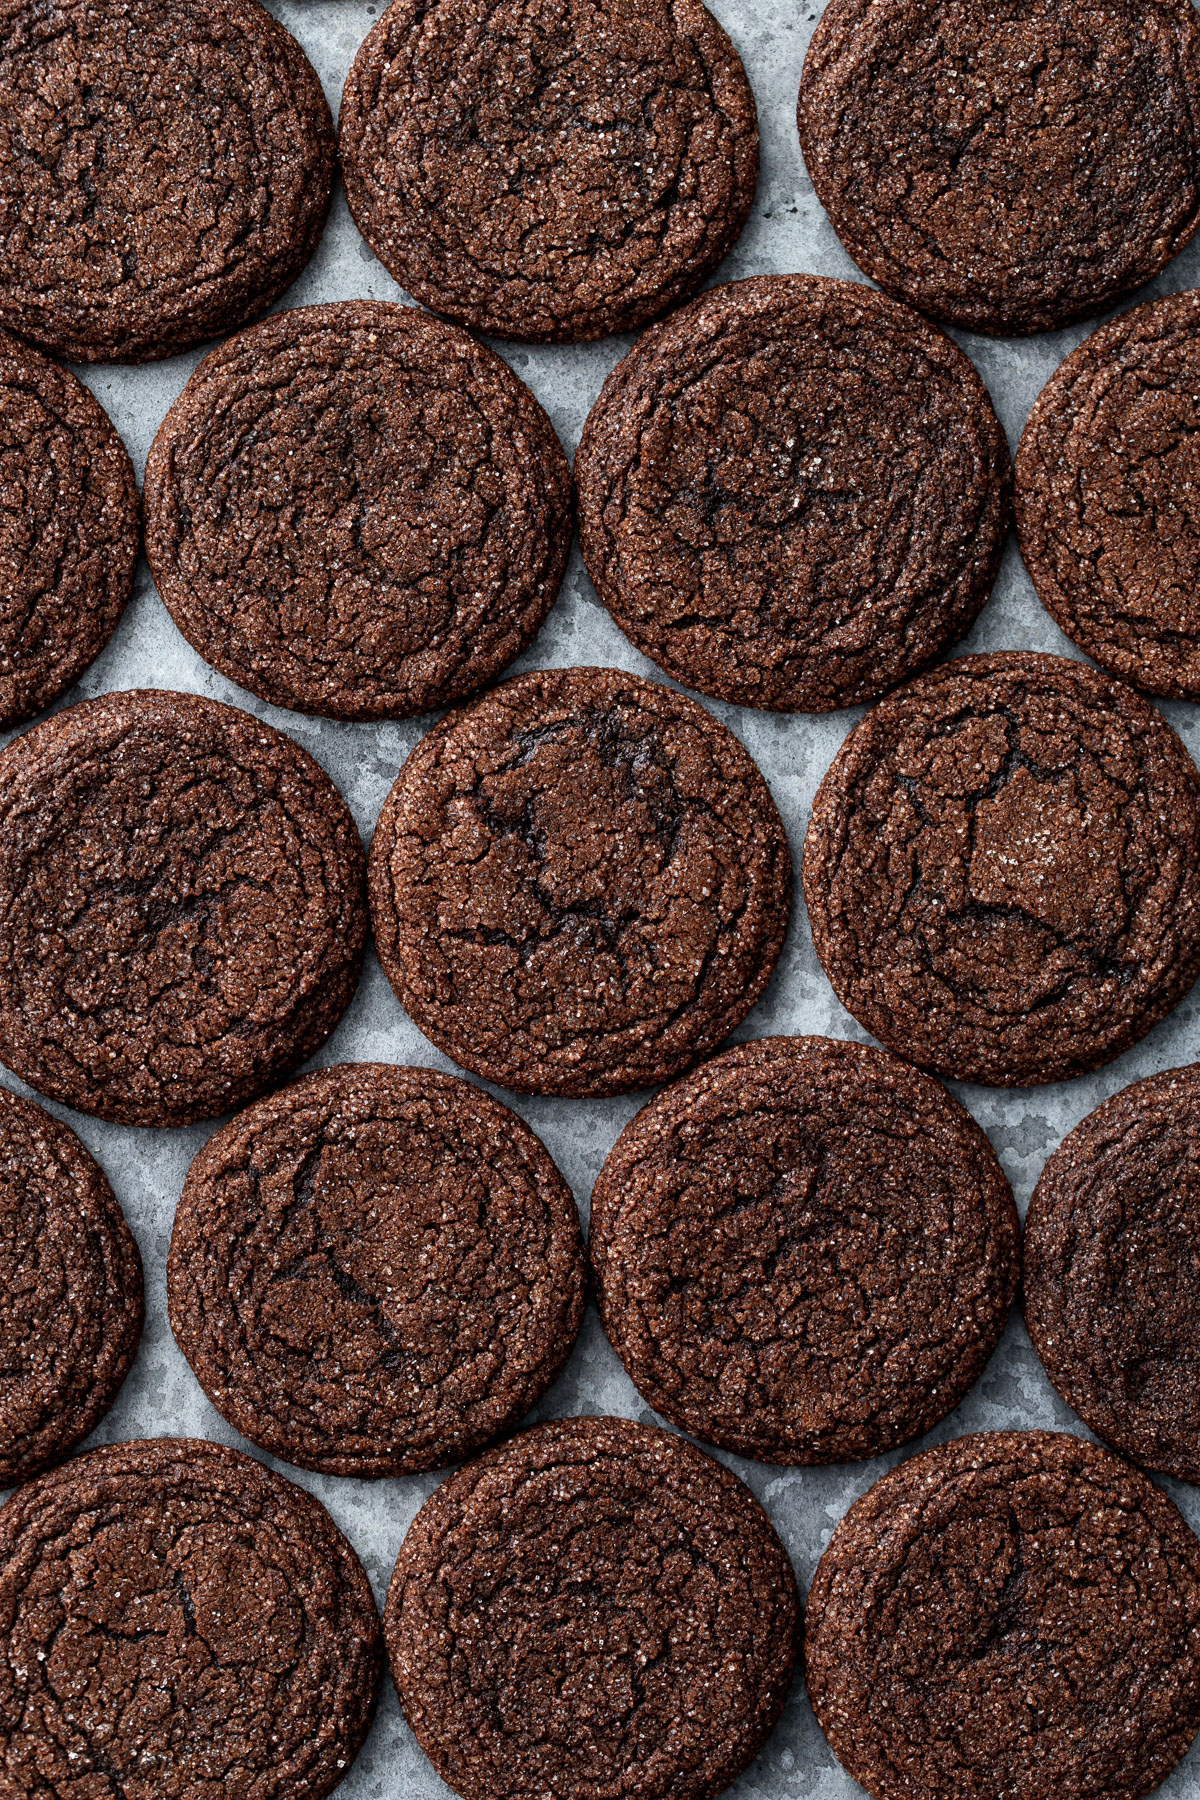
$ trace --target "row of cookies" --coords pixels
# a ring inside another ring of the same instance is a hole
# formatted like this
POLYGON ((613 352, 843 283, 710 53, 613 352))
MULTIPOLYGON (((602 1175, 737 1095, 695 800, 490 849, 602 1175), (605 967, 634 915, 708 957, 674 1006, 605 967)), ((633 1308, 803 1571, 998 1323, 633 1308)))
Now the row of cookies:
MULTIPOLYGON (((927 1428, 955 1405, 994 1347, 1016 1284, 1020 1242, 1013 1199, 985 1135, 938 1084, 888 1053, 822 1039, 772 1039, 737 1047, 657 1096, 618 1140, 593 1193, 592 1263, 604 1325, 643 1395, 677 1424, 740 1453, 791 1463, 871 1456, 927 1428)), ((483 1091, 433 1071, 356 1064, 315 1073, 233 1119, 194 1160, 179 1208, 168 1271, 171 1324, 212 1400, 253 1442, 312 1469, 362 1476, 446 1466, 508 1432, 564 1365, 583 1310, 583 1253, 572 1197, 533 1132, 483 1091)), ((583 1418, 527 1430, 453 1474, 417 1514, 392 1577, 384 1636, 405 1715, 436 1768, 466 1800, 551 1789, 581 1800, 602 1776, 619 1792, 713 1796, 757 1753, 786 1700, 799 1628, 794 1576, 767 1519, 740 1481, 681 1439, 625 1421, 583 1418)), ((810 1700, 836 1754, 878 1800, 900 1800, 918 1767, 930 1793, 990 1797, 1000 1770, 1017 1794, 1145 1793, 1184 1753, 1200 1720, 1200 1547, 1166 1496, 1116 1456, 1071 1437, 1016 1431, 961 1439, 914 1456, 873 1486, 839 1524, 815 1574, 804 1635, 810 1700), (944 1785, 952 1724, 954 1786, 944 1785)), ((6 1776, 36 1794, 98 1774, 188 1796, 228 1760, 309 1800, 336 1787, 364 1737, 379 1678, 375 1605, 354 1553, 315 1501, 235 1450, 169 1439, 92 1451, 20 1489, 0 1514, 6 1776)), ((1197 1479, 1194 1283, 1172 1254, 1196 1157, 1194 1067, 1126 1090, 1085 1120, 1052 1156, 1033 1199, 1026 1253, 1026 1314, 1055 1380, 1099 1430, 1154 1465, 1197 1479)), ((73 1135, 31 1103, 3 1094, 8 1372, 4 1440, 19 1448, 0 1478, 31 1477, 94 1425, 135 1350, 142 1303, 138 1257, 107 1182, 73 1135)))
MULTIPOLYGON (((730 731, 688 696, 620 671, 581 667, 522 675, 444 717, 404 762, 375 826, 367 874, 376 951, 399 1000, 423 1033, 464 1068, 516 1092, 600 1097, 666 1081, 718 1047, 764 993, 788 931, 792 883, 788 837, 759 769, 730 731)), ((1105 1064, 1137 1042, 1187 994, 1200 968, 1200 774, 1157 709, 1117 679, 1068 659, 1012 652, 953 660, 881 701, 850 733, 819 788, 805 840, 802 883, 816 950, 838 998, 876 1038, 912 1062, 940 1074, 1005 1086, 1064 1080, 1105 1064)), ((326 1041, 358 987, 367 930, 362 849, 354 821, 326 772, 288 737, 237 709, 191 695, 130 690, 71 707, 12 740, 0 757, 0 1056, 24 1080, 55 1100, 128 1125, 179 1125, 215 1116, 275 1086, 326 1041)))
MULTIPOLYGON (((1011 481, 1007 446, 982 381, 950 339, 901 305, 853 284, 789 275, 755 278, 713 290, 650 331, 612 373, 589 416, 576 460, 581 548, 600 597, 636 646, 688 687, 747 706, 822 711, 873 699, 912 675, 966 632, 991 593, 1008 524, 1011 481)), ((481 689, 533 641, 560 589, 571 535, 572 475, 549 420, 527 388, 491 349, 412 308, 351 301, 282 313, 232 338, 202 362, 158 431, 145 469, 145 545, 158 590, 184 636, 222 674, 275 705, 349 719, 410 717, 481 689)), ((1190 292, 1147 304, 1096 332, 1057 370, 1032 411, 1015 463, 1019 542, 1041 596, 1065 631, 1114 673, 1158 695, 1200 696, 1200 632, 1191 595, 1200 558, 1191 463, 1200 350, 1200 296, 1190 292)), ((69 373, 9 339, 0 341, 5 426, 7 607, 1 622, 0 719, 11 724, 52 702, 106 644, 133 584, 139 505, 130 462, 100 406, 69 373)))
MULTIPOLYGON (((532 1792, 588 1800, 600 1793, 713 1800, 761 1749, 786 1702, 800 1640, 800 1603, 787 1553, 748 1487, 683 1438, 622 1419, 579 1417, 537 1426, 461 1468, 420 1508, 394 1564, 381 1633, 402 1706, 420 1746, 462 1800, 521 1800, 532 1792)), ((1175 1767, 1200 1723, 1200 1545, 1166 1495, 1127 1463, 1078 1437, 1011 1431, 958 1439, 913 1457, 874 1485, 839 1523, 815 1572, 804 1622, 804 1670, 815 1715, 839 1758, 877 1800, 923 1795, 990 1800, 998 1790, 1024 1796, 1144 1795, 1175 1767)), ((204 1441, 163 1438, 96 1449, 19 1490, 0 1513, 0 1678, 7 1728, 3 1749, 9 1789, 34 1797, 149 1785, 167 1800, 225 1787, 321 1800, 339 1784, 363 1743, 379 1687, 383 1647, 372 1589, 352 1548, 316 1499, 242 1453, 204 1441)))
MULTIPOLYGON (((641 326, 696 290, 738 237, 751 210, 759 166, 755 99, 733 44, 699 0, 396 0, 361 45, 343 92, 339 137, 349 202, 358 226, 396 280, 439 314, 503 336, 542 342, 586 339, 641 326)), ((832 0, 809 47, 797 121, 814 187, 853 258, 881 287, 950 322, 996 333, 1042 330, 1100 310, 1156 274, 1193 234, 1200 216, 1200 32, 1188 0, 1059 7, 1048 0, 938 7, 929 0, 832 0)), ((0 58, 0 323, 77 361, 158 357, 247 323, 282 293, 313 253, 327 216, 335 161, 334 128, 319 81, 295 40, 254 0, 76 0, 45 9, 5 0, 0 58)))
MULTIPOLYGON (((834 1040, 773 1038, 737 1045, 666 1088, 633 1119, 609 1154, 593 1190, 589 1258, 603 1327, 641 1395, 674 1425, 715 1446, 764 1461, 801 1466, 881 1455, 932 1428, 961 1402, 993 1354, 1016 1291, 1022 1251, 1013 1197, 986 1136, 934 1080, 886 1052, 834 1040)), ((236 1115, 193 1159, 175 1221, 166 1277, 172 1330, 211 1402, 245 1437, 276 1456, 321 1473, 377 1478, 448 1466, 513 1428, 561 1374, 580 1330, 585 1258, 572 1195, 538 1139, 509 1109, 474 1086, 428 1069, 352 1063, 313 1073, 236 1115)), ((1151 1076, 1104 1102, 1051 1155, 1033 1197, 1025 1237, 1024 1304, 1031 1337, 1058 1389, 1104 1440, 1152 1469, 1200 1482, 1200 1416, 1189 1376, 1197 1342, 1194 1271, 1170 1250, 1186 1220, 1196 1155, 1193 1119, 1200 1069, 1151 1076)), ((138 1253, 106 1180, 73 1134, 35 1105, 1 1089, 11 1272, 2 1301, 9 1351, 0 1486, 37 1475, 86 1435, 112 1403, 135 1356, 144 1306, 138 1253)))

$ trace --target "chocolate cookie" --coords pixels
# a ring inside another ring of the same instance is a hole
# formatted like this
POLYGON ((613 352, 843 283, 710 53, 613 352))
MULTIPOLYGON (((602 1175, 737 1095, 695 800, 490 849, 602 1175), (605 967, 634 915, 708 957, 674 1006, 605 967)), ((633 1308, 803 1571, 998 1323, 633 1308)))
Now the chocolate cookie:
POLYGON ((346 806, 324 770, 290 739, 238 710, 194 695, 132 690, 71 707, 13 741, 0 756, 0 1056, 23 1079, 58 1101, 124 1124, 179 1125, 216 1115, 265 1090, 315 1051, 337 1023, 357 985, 365 934, 361 845, 346 806))
POLYGON ((590 1251, 603 1327, 642 1396, 681 1429, 743 1455, 785 1464, 838 1462, 874 1456, 928 1429, 956 1406, 980 1375, 1003 1330, 1020 1272, 1020 1231, 1012 1193, 984 1132, 936 1082, 884 1051, 812 1037, 767 1039, 733 1047, 662 1092, 626 1128, 605 1163, 592 1195, 590 1251))
POLYGON ((1200 27, 1187 0, 930 0, 831 0, 811 41, 800 89, 798 119, 802 149, 818 197, 854 261, 885 290, 954 325, 989 333, 1022 334, 1056 327, 1100 310, 1158 273, 1188 242, 1200 221, 1200 27))
POLYGON ((53 0, 53 4, 0 0, 0 324, 71 360, 136 362, 167 355, 244 323, 264 310, 294 279, 316 248, 328 211, 335 154, 332 120, 317 77, 296 40, 255 0, 53 0))
POLYGON ((464 1800, 522 1800, 535 1793, 573 1800, 711 1800, 755 1757, 787 1698, 796 1646, 798 1601, 788 1557, 755 1497, 730 1472, 676 1436, 616 1418, 560 1419, 526 1432, 456 1473, 423 1505, 404 1542, 389 1592, 383 1631, 404 1714, 437 1771, 464 1800))
POLYGON ((408 757, 380 815, 370 855, 370 901, 379 959, 401 1003, 435 1044, 467 1068, 516 1091, 580 1096, 614 1094, 667 1079, 711 1050, 744 1018, 764 990, 782 946, 790 904, 791 861, 784 829, 759 770, 739 743, 710 714, 686 697, 618 670, 581 668, 522 675, 436 726, 408 757))
POLYGON ((160 593, 183 634, 221 673, 277 705, 346 718, 398 717, 442 706, 487 683, 532 640, 558 594, 571 536, 571 479, 568 464, 545 412, 503 361, 465 333, 409 308, 360 301, 277 314, 208 355, 159 429, 146 468, 146 551, 160 593))
POLYGON ((874 1485, 842 1518, 818 1566, 806 1609, 805 1661, 809 1693, 818 1721, 841 1763, 875 1800, 1050 1800, 1135 1800, 1155 1788, 1184 1755, 1200 1723, 1200 1545, 1166 1495, 1124 1461, 1081 1439, 1044 1432, 1004 1432, 963 1438, 913 1456, 874 1485))
POLYGON ((345 84, 339 123, 340 150, 350 208, 361 232, 394 278, 421 302, 453 319, 506 337, 541 342, 586 340, 637 327, 694 290, 736 242, 751 210, 759 165, 755 103, 740 60, 724 31, 699 0, 395 0, 363 42, 345 84))
POLYGON ((513 1425, 543 1394, 567 1362, 581 1322, 584 1293, 582 1242, 573 1197, 539 1140, 512 1111, 474 1086, 431 1070, 366 1064, 322 1070, 248 1109, 209 1140, 191 1165, 175 1221, 167 1274, 172 1331, 212 1402, 244 1435, 277 1456, 321 1472, 361 1476, 399 1475, 457 1462, 513 1425))
POLYGON ((1030 1204, 1025 1255, 1024 1305, 1028 1331, 1056 1389, 1096 1434, 1139 1462, 1189 1482, 1200 1483, 1200 1394, 1195 1381, 1200 1349, 1200 1064, 1140 1080, 1104 1102, 1072 1131, 1048 1160, 1030 1204))
POLYGON ((170 1438, 118 1444, 86 1454, 18 1492, 0 1512, 0 1790, 15 1800, 118 1795, 159 1800, 261 1799, 320 1800, 340 1784, 366 1733, 381 1670, 379 1622, 369 1584, 353 1551, 318 1501, 246 1456, 209 1442, 170 1438))
POLYGON ((0 1087, 0 1488, 29 1479, 68 1451, 96 1425, 115 1399, 135 1356, 143 1322, 142 1268, 138 1249, 106 1178, 74 1133, 36 1105, 0 1087))
POLYGON ((1185 995, 1200 968, 1200 778, 1180 740, 1153 707, 1118 681, 1072 660, 1022 652, 967 657, 943 666, 881 702, 847 738, 816 796, 804 851, 803 880, 817 954, 841 1002, 888 1047, 937 1073, 1001 1086, 1065 1080, 1103 1064, 1134 1044, 1185 995))
POLYGON ((131 591, 139 541, 139 502, 133 468, 119 436, 101 406, 70 372, 0 331, 0 730, 45 708, 83 672, 109 640, 131 591))
POLYGON ((1200 315, 1200 292, 1188 292, 1149 303, 1102 327, 1061 364, 1032 409, 1018 452, 1017 518, 1021 551, 1042 602, 1065 632, 1097 662, 1154 694, 1200 699, 1200 315))
POLYGON ((644 336, 610 375, 586 424, 576 461, 582 553, 597 591, 623 631, 672 676, 709 694, 751 707, 824 711, 870 699, 915 672, 967 629, 992 590, 1009 515, 1008 446, 983 384, 958 347, 919 316, 862 286, 799 275, 754 278, 709 292, 644 336))

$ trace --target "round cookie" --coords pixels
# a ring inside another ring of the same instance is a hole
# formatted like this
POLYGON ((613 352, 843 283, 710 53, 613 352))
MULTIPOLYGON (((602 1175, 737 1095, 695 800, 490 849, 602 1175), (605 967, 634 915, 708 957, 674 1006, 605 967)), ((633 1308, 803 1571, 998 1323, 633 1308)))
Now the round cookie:
POLYGON ((106 1178, 74 1133, 34 1104, 0 1087, 0 1489, 28 1479, 65 1454, 96 1425, 115 1399, 136 1354, 143 1322, 143 1280, 139 1251, 106 1178))
POLYGON ((22 1078, 57 1101, 123 1124, 180 1125, 216 1115, 267 1089, 312 1053, 331 1032, 356 990, 365 936, 362 850, 350 813, 324 770, 289 738, 232 707, 187 694, 130 690, 74 706, 12 741, 0 756, 0 1058, 22 1078))
POLYGON ((1200 292, 1192 291, 1147 303, 1100 328, 1063 362, 1042 391, 1025 427, 1017 457, 1017 520, 1021 551, 1040 598, 1060 626, 1087 654, 1121 677, 1154 693, 1193 700, 1200 698, 1200 443, 1200 292))
POLYGON ((0 331, 0 730, 49 706, 86 669, 109 640, 132 589, 139 539, 139 501, 134 471, 122 441, 100 405, 74 375, 0 331))
POLYGON ((785 1465, 838 1462, 878 1455, 930 1428, 954 1408, 978 1379, 1004 1327, 1020 1273, 1020 1230, 1012 1193, 984 1132, 936 1082, 886 1052, 821 1037, 767 1039, 734 1046, 660 1093, 625 1129, 603 1167, 592 1196, 590 1251, 603 1327, 642 1396, 679 1428, 739 1454, 785 1465))
POLYGON ((316 248, 328 211, 335 157, 332 121, 318 78, 297 42, 256 0, 54 0, 53 6, 30 6, 27 0, 0 0, 0 324, 70 360, 136 362, 165 356, 241 325, 264 310, 296 277, 316 248))
POLYGON ((967 630, 992 589, 1008 520, 1010 473, 1007 444, 985 388, 968 359, 944 334, 904 307, 859 285, 796 275, 753 278, 710 291, 644 336, 610 375, 587 421, 576 460, 583 556, 600 597, 633 643, 679 681, 726 700, 755 707, 822 711, 866 701, 911 675, 967 630))
POLYGON ((154 1795, 155 1800, 259 1799, 320 1800, 339 1786, 367 1731, 381 1672, 379 1620, 367 1579, 352 1549, 318 1501, 245 1455, 209 1442, 166 1438, 118 1444, 88 1453, 18 1492, 0 1512, 0 1790, 18 1800, 89 1794, 154 1795))
POLYGON ((402 1005, 437 1046, 476 1074, 519 1092, 588 1096, 611 1095, 664 1080, 710 1051, 745 1017, 767 984, 786 933, 792 869, 786 835, 763 777, 739 742, 705 710, 681 694, 617 670, 590 667, 536 672, 511 680, 429 732, 404 764, 379 818, 370 854, 370 903, 379 959, 402 1005))
POLYGON ((411 308, 360 301, 279 313, 211 353, 196 371, 156 435, 146 467, 146 548, 159 592, 187 640, 226 676, 275 704, 342 718, 400 717, 443 706, 490 681, 532 640, 557 596, 571 537, 571 476, 551 423, 523 382, 484 344, 411 308))
POLYGON ((788 1697, 800 1612, 791 1565, 764 1511, 739 1479, 681 1438, 621 1419, 588 1417, 557 1420, 524 1433, 457 1472, 421 1508, 404 1542, 389 1591, 383 1630, 405 1717, 436 1771, 465 1800, 515 1800, 552 1792, 557 1800, 712 1800, 757 1754, 788 1697))
POLYGON ((399 284, 436 313, 503 337, 536 342, 581 341, 633 329, 693 292, 738 239, 752 207, 759 165, 755 102, 740 60, 723 29, 699 0, 395 0, 363 42, 346 81, 339 120, 339 143, 349 205, 360 231, 399 284))
POLYGON ((1200 1483, 1200 1405, 1195 1376, 1200 1350, 1200 1067, 1191 1065, 1143 1079, 1103 1102, 1070 1133, 1047 1161, 1029 1207, 1025 1252, 1024 1307, 1028 1332, 1056 1389, 1097 1435, 1138 1462, 1188 1482, 1200 1483))
POLYGON ((888 292, 958 327, 1010 336, 1051 329, 1100 310, 1158 273, 1188 242, 1200 221, 1200 25, 1186 0, 966 0, 830 0, 810 44, 800 88, 797 125, 809 174, 839 238, 859 267, 888 292))
POLYGON ((834 990, 852 1015, 889 1048, 940 1074, 999 1086, 1065 1080, 1105 1063, 1135 1043, 1185 995, 1200 968, 1200 776, 1179 739, 1155 709, 1121 682, 1069 659, 1020 652, 967 657, 942 666, 882 701, 848 736, 817 792, 804 850, 803 880, 816 951, 834 990))
POLYGON ((819 1563, 807 1603, 805 1653, 808 1690, 818 1721, 842 1765, 877 1800, 1050 1800, 1135 1800, 1155 1788, 1185 1754, 1200 1723, 1200 1545, 1167 1495, 1127 1463, 1084 1440, 1042 1431, 974 1435, 922 1452, 883 1477, 844 1515, 819 1563))
POLYGON ((319 1472, 370 1477, 412 1473, 461 1460, 516 1423, 561 1373, 577 1336, 584 1305, 584 1257, 572 1195, 539 1140, 515 1114, 477 1087, 428 1069, 362 1064, 321 1070, 249 1108, 211 1138, 191 1165, 175 1221, 167 1272, 171 1328, 211 1401, 240 1431, 271 1453, 319 1472))

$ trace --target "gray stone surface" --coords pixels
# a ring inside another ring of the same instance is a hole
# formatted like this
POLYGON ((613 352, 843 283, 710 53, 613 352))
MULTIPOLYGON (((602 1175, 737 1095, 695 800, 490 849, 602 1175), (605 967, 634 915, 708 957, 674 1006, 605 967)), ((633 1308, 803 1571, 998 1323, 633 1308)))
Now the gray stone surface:
MULTIPOLYGON (((77 1130, 109 1175, 141 1244, 147 1275, 148 1326, 135 1371, 93 1442, 172 1434, 200 1435, 253 1450, 210 1407, 171 1337, 166 1319, 164 1267, 174 1209, 189 1162, 212 1128, 150 1132, 118 1127, 53 1108, 77 1130)), ((820 8, 790 0, 711 0, 745 60, 760 110, 764 160, 753 220, 716 279, 797 270, 861 280, 813 195, 796 140, 794 105, 804 53, 820 8)), ((64 702, 123 687, 160 686, 204 693, 241 706, 293 735, 324 764, 350 802, 365 840, 399 766, 429 722, 342 724, 272 709, 211 671, 175 630, 142 563, 134 600, 108 649, 64 702)), ((1091 1078, 1028 1091, 955 1090, 992 1138, 1024 1209, 1043 1162, 1065 1133, 1105 1097, 1148 1073, 1196 1059, 1198 999, 1195 993, 1139 1046, 1091 1078)), ((774 792, 798 859, 813 793, 857 712, 823 717, 770 715, 709 702, 758 760, 774 792)), ((783 1471, 725 1456, 763 1500, 789 1548, 803 1590, 835 1524, 850 1503, 907 1451, 858 1466, 783 1471)), ((1016 1318, 978 1387, 927 1442, 987 1428, 1084 1428, 1054 1394, 1016 1318)), ((382 1599, 406 1526, 438 1477, 371 1482, 318 1477, 277 1465, 320 1497, 356 1546, 382 1599)), ((789 1707, 760 1759, 729 1791, 738 1800, 845 1800, 862 1792, 834 1761, 797 1682, 789 1707)), ((737 1036, 813 1032, 860 1039, 865 1035, 837 1003, 815 960, 803 905, 798 904, 782 959, 766 994, 737 1036)), ((596 599, 575 549, 560 601, 519 669, 580 663, 615 665, 663 679, 625 639, 596 599)), ((617 338, 595 346, 496 346, 545 404, 570 453, 606 374, 632 340, 617 338)), ((516 1100, 504 1095, 542 1136, 586 1211, 589 1192, 607 1151, 639 1101, 516 1100)), ((1013 447, 1037 392, 1064 356, 1094 327, 1008 342, 955 334, 986 380, 1013 447)), ((432 1772, 404 1724, 389 1681, 368 1745, 339 1792, 339 1800, 437 1800, 450 1792, 432 1772)), ((371 957, 359 993, 318 1062, 376 1059, 452 1067, 407 1020, 371 957)), ((157 365, 79 370, 111 414, 140 471, 155 430, 200 357, 192 353, 157 365)), ((405 299, 358 235, 339 191, 323 244, 283 305, 359 297, 405 299)), ((336 109, 344 74, 380 7, 360 0, 272 0, 272 9, 304 44, 336 109)), ((1011 538, 996 592, 962 650, 1025 648, 1078 655, 1040 607, 1011 538)), ((589 1313, 576 1354, 537 1416, 604 1411, 652 1420, 589 1313)), ((1136 298, 1200 284, 1200 241, 1136 298)), ((1160 1792, 1175 1800, 1200 1793, 1200 1749, 1195 1749, 1160 1792)), ((1164 702, 1161 709, 1200 758, 1200 709, 1164 702)), ((1194 1527, 1200 1530, 1200 1491, 1163 1481, 1194 1527)))

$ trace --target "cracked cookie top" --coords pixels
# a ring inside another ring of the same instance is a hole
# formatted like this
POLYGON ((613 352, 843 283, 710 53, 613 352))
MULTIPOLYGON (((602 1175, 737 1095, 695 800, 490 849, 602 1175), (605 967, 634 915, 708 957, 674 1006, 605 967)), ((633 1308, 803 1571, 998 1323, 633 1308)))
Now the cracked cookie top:
POLYGON ((556 1379, 572 1349, 583 1312, 583 1250, 574 1200, 542 1144, 515 1114, 475 1086, 432 1070, 366 1064, 322 1070, 249 1108, 209 1140, 191 1166, 177 1213, 167 1270, 171 1329, 214 1405, 242 1432, 270 1452, 311 1469, 357 1477, 409 1473, 460 1460, 514 1424, 556 1379))
POLYGON ((361 845, 350 813, 324 770, 289 738, 236 709, 188 694, 130 690, 72 707, 11 742, 0 757, 0 1056, 21 1078, 56 1100, 125 1124, 178 1125, 218 1114, 266 1089, 315 1050, 337 1023, 357 985, 365 935, 361 845))
POLYGON ((491 680, 531 641, 557 596, 571 536, 571 476, 552 426, 533 396, 496 354, 464 332, 408 307, 358 301, 279 313, 212 352, 198 368, 157 433, 146 466, 146 549, 159 591, 182 633, 221 673, 275 704, 345 718, 403 717, 447 704, 491 680))
POLYGON ((162 357, 247 322, 283 292, 315 251, 328 211, 335 156, 333 126, 318 78, 294 38, 255 0, 54 0, 54 5, 0 0, 0 323, 71 361, 136 361, 162 357))
POLYGON ((1200 1397, 1195 1376, 1200 1357, 1200 1065, 1191 1065, 1139 1081, 1103 1102, 1068 1135, 1047 1162, 1030 1203, 1025 1248, 1024 1303, 1028 1332, 1054 1386, 1096 1434, 1138 1462, 1192 1483, 1200 1483, 1200 1397))
POLYGON ((967 630, 992 589, 1008 520, 1010 474, 1007 444, 985 388, 968 359, 945 335, 908 309, 860 285, 805 276, 757 277, 708 292, 644 336, 610 375, 587 421, 576 461, 582 554, 602 600, 636 645, 677 679, 726 700, 755 707, 822 711, 866 701, 911 675, 967 630))
POLYGON ((755 103, 740 59, 722 28, 699 0, 396 0, 364 40, 346 82, 338 125, 348 201, 358 227, 397 282, 435 312, 504 337, 536 341, 579 341, 635 328, 693 291, 738 239, 752 204, 759 166, 755 103))
POLYGON ((832 0, 814 34, 801 81, 797 121, 808 171, 836 232, 858 265, 885 290, 950 323, 978 331, 1014 335, 1053 328, 1101 310, 1154 275, 1187 244, 1200 220, 1200 22, 1186 0, 969 0, 832 0))
POLYGON ((1150 302, 1101 327, 1066 359, 1042 391, 1028 419, 1017 456, 1017 522, 1021 551, 1040 598, 1062 629, 1089 655, 1123 678, 1154 693, 1193 700, 1200 698, 1200 293, 1193 291, 1150 302))
POLYGON ((900 1055, 944 1075, 1004 1086, 1064 1080, 1106 1062, 1136 1042, 1184 996, 1200 968, 1200 776, 1179 739, 1155 709, 1125 685, 1077 661, 1020 652, 962 658, 943 666, 882 701, 848 737, 817 793, 804 850, 804 888, 817 954, 839 998, 860 1023, 900 1055))
POLYGON ((841 1462, 879 1454, 930 1428, 956 1406, 980 1375, 1004 1327, 1019 1275, 1020 1232, 1011 1190, 985 1134, 939 1084, 887 1052, 823 1038, 772 1038, 733 1047, 662 1092, 627 1126, 607 1159, 592 1195, 590 1252, 604 1329, 643 1397, 681 1429, 743 1455, 786 1464, 841 1462))
POLYGON ((0 1488, 27 1480, 67 1452, 96 1425, 116 1397, 136 1354, 143 1321, 143 1279, 139 1251, 105 1176, 75 1134, 36 1105, 0 1087, 0 1488))
POLYGON ((538 672, 513 679, 429 732, 405 763, 380 816, 370 855, 371 908, 379 959, 402 1004, 433 1042, 473 1072, 519 1092, 608 1095, 666 1079, 711 1050, 743 1019, 767 985, 786 930, 792 876, 786 835, 762 775, 738 741, 697 703, 675 692, 619 671, 591 667, 538 672))
POLYGON ((163 1438, 96 1449, 19 1491, 0 1512, 0 1788, 25 1800, 65 1800, 66 1795, 150 1795, 165 1800, 323 1800, 342 1780, 366 1733, 381 1671, 379 1620, 366 1576, 350 1547, 318 1501, 245 1455, 205 1441, 163 1438))
POLYGON ((818 1721, 842 1764, 875 1800, 1044 1800, 1136 1800, 1158 1786, 1187 1750, 1200 1723, 1200 1545, 1167 1495, 1123 1460, 1080 1438, 1043 1432, 1006 1432, 966 1437, 913 1456, 874 1485, 840 1521, 817 1568, 806 1606, 805 1655, 808 1689, 818 1721))
POLYGON ((47 706, 84 672, 110 638, 132 590, 139 540, 139 500, 134 472, 124 445, 102 407, 74 375, 0 331, 0 730, 47 706))
POLYGON ((527 1431, 453 1475, 420 1510, 404 1542, 389 1592, 383 1630, 405 1717, 440 1775, 466 1800, 515 1800, 552 1792, 558 1800, 713 1800, 756 1755, 788 1696, 800 1611, 792 1569, 768 1518, 747 1488, 726 1469, 677 1436, 618 1418, 560 1419, 527 1431))

